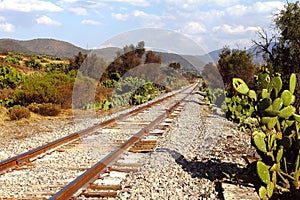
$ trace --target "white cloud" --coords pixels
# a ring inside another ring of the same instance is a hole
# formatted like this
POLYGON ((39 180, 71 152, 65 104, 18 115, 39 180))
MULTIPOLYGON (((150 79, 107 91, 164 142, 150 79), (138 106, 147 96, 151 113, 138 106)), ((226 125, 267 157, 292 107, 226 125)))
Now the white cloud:
POLYGON ((62 0, 58 1, 58 3, 61 7, 68 9, 73 8, 93 9, 97 9, 102 8, 106 5, 102 2, 104 1, 88 0, 89 1, 83 0, 62 0))
POLYGON ((33 0, 3 0, 1 1, 0 2, 0 10, 7 10, 23 12, 40 11, 55 12, 59 12, 64 10, 60 7, 49 1, 33 0))
POLYGON ((276 11, 279 9, 283 9, 284 7, 284 3, 279 1, 271 1, 267 2, 256 2, 252 5, 248 6, 242 5, 240 4, 232 6, 227 8, 226 11, 229 15, 237 16, 254 15, 254 16, 257 14, 268 14, 268 15, 272 14, 272 12, 276 11))
POLYGON ((69 8, 69 11, 77 15, 84 15, 84 16, 88 15, 88 13, 86 9, 81 7, 72 7, 74 8, 69 8))
POLYGON ((192 22, 188 22, 184 27, 182 31, 183 32, 189 34, 197 34, 206 32, 206 29, 204 25, 197 22, 191 21, 192 22))
POLYGON ((269 13, 279 9, 280 10, 284 8, 285 3, 278 1, 270 1, 266 2, 256 2, 253 6, 253 10, 254 10, 260 13, 269 13))
POLYGON ((151 1, 147 0, 102 0, 102 2, 109 3, 125 3, 136 6, 145 7, 146 7, 151 5, 151 1))
POLYGON ((96 25, 94 26, 99 25, 100 25, 100 22, 92 20, 83 20, 82 19, 81 24, 90 25, 96 25))
POLYGON ((239 3, 240 0, 208 0, 204 1, 198 0, 188 0, 184 1, 180 0, 163 0, 170 6, 174 6, 177 10, 186 11, 198 11, 202 9, 200 8, 207 7, 226 7, 234 5, 238 3, 239 3))
POLYGON ((15 30, 15 28, 13 24, 7 23, 5 17, 1 16, 0 17, 0 32, 14 32, 15 30))
POLYGON ((208 0, 208 2, 214 5, 222 7, 226 7, 232 5, 233 5, 239 2, 239 0, 208 0))
POLYGON ((234 26, 236 27, 226 24, 222 24, 224 25, 218 26, 213 27, 213 31, 215 32, 220 31, 231 34, 242 34, 248 32, 248 31, 255 32, 261 29, 258 27, 245 27, 242 25, 234 26))
POLYGON ((68 6, 73 5, 79 6, 79 5, 87 7, 91 7, 93 4, 93 7, 98 6, 98 7, 100 6, 102 7, 109 4, 115 3, 122 4, 120 3, 129 4, 134 6, 145 7, 150 6, 153 1, 145 0, 97 0, 88 0, 90 1, 82 0, 60 0, 59 3, 61 5, 65 5, 63 6, 70 5, 68 6))
POLYGON ((133 17, 139 20, 141 20, 142 25, 145 27, 160 28, 164 26, 164 24, 162 19, 163 18, 157 15, 149 14, 139 10, 135 10, 133 13, 133 17))
POLYGON ((38 18, 37 17, 36 22, 39 24, 41 24, 53 26, 60 26, 61 24, 61 23, 54 20, 47 16, 43 16, 38 18))
POLYGON ((117 13, 112 13, 112 17, 117 20, 122 21, 126 21, 128 19, 129 15, 125 14, 117 13))
POLYGON ((14 25, 7 23, 0 23, 0 31, 5 32, 14 32, 15 30, 15 29, 14 25))

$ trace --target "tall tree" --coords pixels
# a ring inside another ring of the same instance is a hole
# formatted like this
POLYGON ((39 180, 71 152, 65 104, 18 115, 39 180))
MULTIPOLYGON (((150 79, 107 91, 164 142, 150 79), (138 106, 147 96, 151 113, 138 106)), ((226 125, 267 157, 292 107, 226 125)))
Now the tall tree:
POLYGON ((141 43, 140 41, 136 47, 132 44, 128 46, 127 45, 123 48, 123 52, 119 52, 116 59, 109 65, 107 69, 103 75, 102 80, 109 77, 109 74, 116 73, 117 73, 121 76, 122 76, 128 71, 142 64, 142 55, 143 57, 145 51, 144 46, 144 42, 142 41, 141 43))
POLYGON ((294 3, 287 3, 283 9, 279 13, 274 16, 274 30, 277 34, 272 35, 271 37, 267 35, 266 31, 263 30, 258 32, 259 41, 253 41, 260 50, 264 53, 265 59, 269 65, 274 71, 282 73, 284 80, 292 73, 299 73, 300 71, 300 13, 300 6, 298 1, 294 3))
POLYGON ((285 9, 281 10, 279 14, 275 18, 275 23, 279 32, 279 38, 278 45, 276 45, 275 51, 277 64, 279 68, 279 71, 283 72, 285 75, 289 75, 296 72, 296 73, 300 72, 300 65, 299 67, 300 59, 300 9, 299 2, 294 3, 288 3, 285 7, 285 9))
POLYGON ((216 66, 211 62, 207 64, 206 64, 203 69, 201 73, 202 76, 205 80, 206 84, 208 84, 209 88, 215 89, 216 88, 222 88, 223 90, 224 86, 222 80, 222 78, 218 70, 217 66, 216 66))
POLYGON ((82 54, 81 50, 75 57, 74 55, 74 58, 69 60, 70 62, 70 69, 68 70, 77 70, 79 69, 86 58, 87 56, 87 54, 82 54))
POLYGON ((152 52, 154 51, 148 51, 146 54, 145 64, 152 63, 156 63, 161 64, 162 62, 161 58, 160 56, 155 54, 155 53, 152 52))
MULTIPOLYGON (((284 83, 283 86, 288 88, 289 77, 291 73, 300 73, 300 9, 300 5, 298 0, 297 2, 293 3, 288 2, 285 6, 279 13, 274 16, 274 30, 275 34, 271 37, 268 36, 265 31, 259 31, 260 41, 254 41, 257 47, 264 53, 268 66, 272 70, 276 72, 280 72, 284 83)), ((300 108, 300 91, 297 90, 295 96, 296 94, 296 100, 295 105, 300 108)))
POLYGON ((232 85, 232 78, 236 77, 241 78, 249 85, 252 85, 253 77, 256 72, 256 65, 252 63, 252 55, 244 50, 230 49, 226 46, 222 51, 219 56, 218 66, 217 66, 223 80, 225 89, 228 93, 229 95, 233 95, 235 92, 232 85))

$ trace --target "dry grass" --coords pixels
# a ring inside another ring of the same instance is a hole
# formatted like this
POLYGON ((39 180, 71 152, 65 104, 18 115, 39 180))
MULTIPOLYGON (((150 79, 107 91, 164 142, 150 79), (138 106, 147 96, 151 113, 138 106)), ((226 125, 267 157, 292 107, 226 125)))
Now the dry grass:
POLYGON ((64 121, 67 122, 72 123, 72 110, 63 110, 59 115, 54 117, 44 116, 31 112, 31 117, 28 119, 24 118, 17 121, 11 121, 6 113, 7 109, 0 106, 0 136, 1 140, 0 147, 2 142, 8 141, 12 139, 16 139, 20 140, 31 136, 36 134, 40 134, 44 132, 52 132, 64 123, 64 121))
POLYGON ((5 121, 9 119, 8 115, 7 114, 8 110, 4 107, 0 106, 0 125, 3 125, 5 121))

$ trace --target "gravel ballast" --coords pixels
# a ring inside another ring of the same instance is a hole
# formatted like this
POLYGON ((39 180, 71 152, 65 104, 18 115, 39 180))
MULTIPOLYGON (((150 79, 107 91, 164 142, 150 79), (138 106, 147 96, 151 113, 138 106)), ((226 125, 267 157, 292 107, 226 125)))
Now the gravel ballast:
MULTIPOLYGON (((234 129, 235 125, 223 118, 212 114, 202 100, 202 96, 198 92, 194 92, 188 100, 181 113, 170 128, 159 141, 157 148, 154 152, 145 155, 143 162, 144 164, 139 172, 131 173, 127 179, 123 182, 124 191, 119 192, 117 199, 224 199, 222 188, 220 181, 225 177, 222 172, 231 173, 235 173, 247 165, 242 158, 243 155, 251 154, 253 150, 250 143, 250 136, 244 133, 239 132, 234 129)), ((246 188, 243 193, 249 193, 249 198, 254 195, 253 189, 249 192, 246 188)))

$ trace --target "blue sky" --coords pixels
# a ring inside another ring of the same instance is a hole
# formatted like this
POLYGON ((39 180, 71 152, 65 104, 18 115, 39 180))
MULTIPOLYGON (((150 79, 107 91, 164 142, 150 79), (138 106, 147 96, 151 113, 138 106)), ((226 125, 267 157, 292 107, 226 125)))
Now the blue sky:
POLYGON ((221 48, 225 45, 235 48, 248 48, 251 44, 251 39, 257 39, 256 33, 261 27, 269 31, 273 16, 280 9, 284 9, 285 0, 279 1, 268 1, 224 0, 154 0, 150 1, 146 0, 45 0, 0 0, 0 38, 10 38, 24 40, 39 38, 52 38, 66 41, 84 48, 92 48, 97 47, 113 37, 123 33, 137 29, 152 28, 173 31, 191 39, 206 51, 211 51, 221 48))

